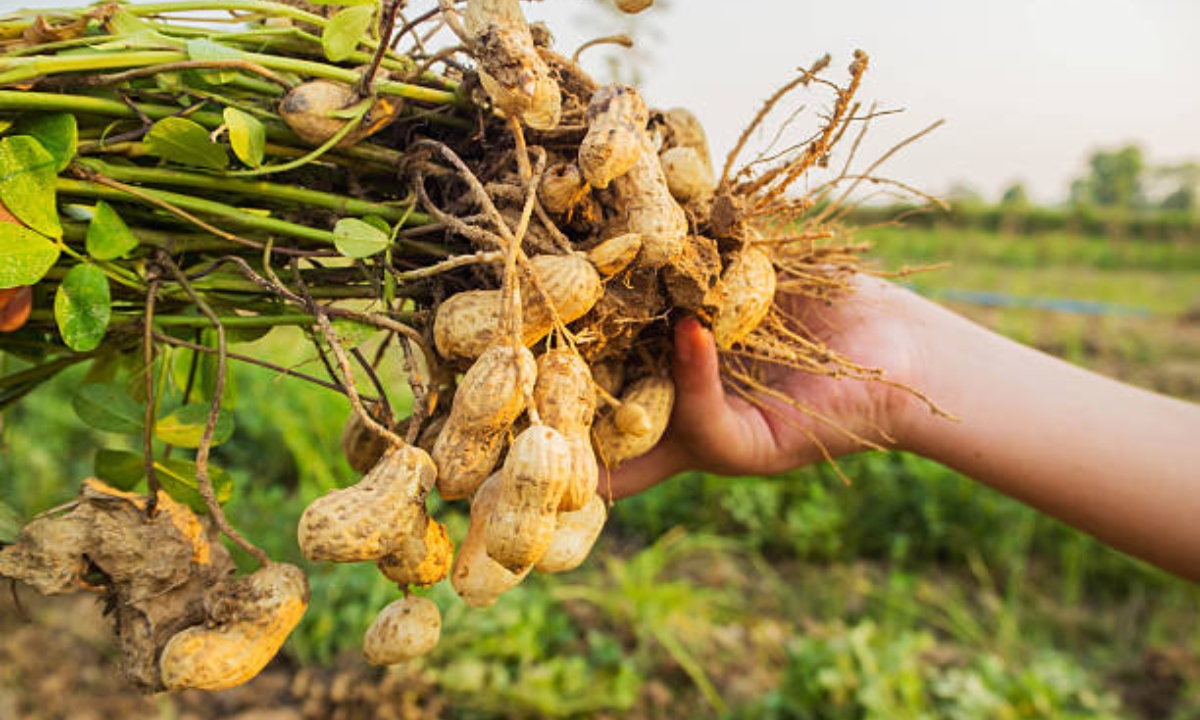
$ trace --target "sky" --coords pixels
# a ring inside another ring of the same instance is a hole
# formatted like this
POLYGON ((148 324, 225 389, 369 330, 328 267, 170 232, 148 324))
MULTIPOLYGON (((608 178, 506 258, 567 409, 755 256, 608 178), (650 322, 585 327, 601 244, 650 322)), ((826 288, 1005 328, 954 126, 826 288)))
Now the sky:
MULTIPOLYGON (((1036 200, 1053 203, 1065 199, 1071 180, 1084 172, 1090 152, 1137 142, 1154 165, 1200 160, 1200 0, 1009 0, 987 3, 958 0, 837 0, 788 2, 764 0, 661 0, 631 23, 638 45, 629 55, 641 72, 643 93, 652 107, 689 107, 705 125, 718 166, 762 101, 803 66, 828 51, 834 58, 830 77, 841 81, 856 47, 871 55, 871 67, 858 98, 904 112, 876 122, 859 157, 873 159, 894 143, 939 119, 947 123, 887 163, 883 174, 941 195, 962 184, 994 199, 1012 182, 1023 182, 1036 200)), ((544 0, 526 5, 530 18, 545 20, 556 35, 558 50, 568 55, 586 39, 625 28, 618 16, 599 10, 597 0, 544 0)), ((829 108, 829 95, 796 97, 809 111, 787 137, 798 141, 814 127, 814 112, 829 108)), ((70 0, 0 0, 0 10, 68 5, 70 0)), ((597 76, 604 77, 606 48, 585 52, 582 64, 597 76)), ((412 7, 425 7, 429 2, 412 0, 412 7)))

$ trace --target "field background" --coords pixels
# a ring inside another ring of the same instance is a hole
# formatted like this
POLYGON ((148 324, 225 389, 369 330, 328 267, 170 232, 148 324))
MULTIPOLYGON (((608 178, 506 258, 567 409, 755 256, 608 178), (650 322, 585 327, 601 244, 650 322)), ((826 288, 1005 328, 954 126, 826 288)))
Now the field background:
MULTIPOLYGON (((443 642, 430 657, 385 672, 368 668, 356 651, 369 620, 397 593, 369 567, 311 567, 312 608, 280 658, 254 683, 230 692, 142 698, 124 691, 108 665, 113 652, 98 602, 90 598, 42 600, 23 587, 0 595, 0 718, 464 718, 535 717, 738 718, 1200 718, 1200 592, 932 463, 905 454, 871 454, 839 463, 854 484, 847 486, 826 466, 770 478, 722 478, 692 473, 615 507, 601 544, 582 570, 558 577, 535 577, 486 611, 469 611, 444 584, 428 592, 444 613, 443 642)), ((906 228, 864 229, 880 271, 942 262, 948 267, 905 277, 905 282, 989 327, 1081 365, 1160 392, 1200 401, 1200 241, 1166 232, 1149 240, 1128 231, 1087 228, 976 227, 933 221, 906 228)), ((235 439, 217 452, 236 480, 232 519, 274 556, 299 561, 293 531, 300 511, 311 498, 353 479, 337 448, 347 407, 341 397, 251 368, 238 368, 235 439)), ((11 533, 26 518, 68 500, 91 468, 93 449, 113 442, 78 423, 68 401, 82 375, 68 373, 5 414, 0 469, 0 533, 11 533)), ((293 336, 274 335, 256 343, 256 352, 310 363, 293 336)), ((459 533, 465 520, 457 509, 441 508, 440 517, 459 533)))

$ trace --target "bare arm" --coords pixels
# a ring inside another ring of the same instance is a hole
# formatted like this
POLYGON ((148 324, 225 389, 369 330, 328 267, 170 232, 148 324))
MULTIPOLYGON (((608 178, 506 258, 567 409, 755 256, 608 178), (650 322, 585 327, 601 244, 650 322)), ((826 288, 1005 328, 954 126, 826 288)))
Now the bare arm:
POLYGON ((889 385, 780 373, 771 377, 772 389, 802 401, 821 416, 836 421, 839 429, 766 396, 756 405, 727 394, 721 387, 712 337, 692 320, 677 325, 674 369, 679 398, 668 434, 655 450, 620 469, 612 479, 616 495, 630 495, 685 469, 700 469, 727 474, 773 473, 818 461, 825 451, 836 457, 864 449, 846 431, 929 457, 1098 537, 1105 542, 1184 577, 1200 581, 1200 406, 1145 392, 1083 370, 1003 338, 913 294, 881 281, 863 278, 853 299, 830 310, 824 324, 829 345, 866 364, 888 368, 890 378, 923 391, 958 420, 935 416, 919 399, 889 385))

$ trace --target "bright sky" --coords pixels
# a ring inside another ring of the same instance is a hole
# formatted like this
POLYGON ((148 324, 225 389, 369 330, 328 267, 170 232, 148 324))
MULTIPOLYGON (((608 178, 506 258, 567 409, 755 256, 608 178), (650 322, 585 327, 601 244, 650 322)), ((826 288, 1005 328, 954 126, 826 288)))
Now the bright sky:
MULTIPOLYGON (((673 0, 637 15, 644 94, 654 107, 688 106, 706 125, 718 164, 761 102, 798 67, 829 51, 840 80, 855 48, 869 52, 873 63, 859 98, 906 112, 879 122, 863 158, 871 158, 896 141, 940 118, 948 123, 933 135, 908 149, 885 167, 886 174, 939 194, 962 182, 994 199, 1010 182, 1023 181, 1038 201, 1060 201, 1094 149, 1139 142, 1153 164, 1200 160, 1200 0, 1008 0, 986 3, 957 0, 834 0, 793 2, 762 0, 673 0)), ((546 19, 566 55, 586 38, 620 29, 620 22, 597 8, 595 0, 548 0, 528 5, 530 17, 546 19)), ((62 6, 72 0, 0 0, 0 8, 62 6)), ((604 49, 586 52, 584 66, 602 76, 604 49)), ((808 98, 812 110, 828 108, 827 96, 808 98)))

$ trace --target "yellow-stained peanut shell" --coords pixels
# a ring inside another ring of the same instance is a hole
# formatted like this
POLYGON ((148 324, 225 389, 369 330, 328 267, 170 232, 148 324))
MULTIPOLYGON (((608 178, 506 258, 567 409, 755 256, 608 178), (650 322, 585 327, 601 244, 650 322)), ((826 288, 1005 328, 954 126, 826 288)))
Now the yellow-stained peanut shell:
POLYGON ((627 85, 614 84, 602 87, 593 94, 587 110, 589 128, 578 150, 578 164, 585 179, 594 187, 602 189, 608 187, 611 182, 632 170, 647 150, 646 126, 649 119, 649 110, 637 90, 627 85))
POLYGON ((667 376, 653 375, 637 381, 628 386, 621 397, 622 407, 637 406, 643 410, 650 423, 650 431, 640 434, 623 433, 616 423, 615 413, 608 413, 599 418, 596 424, 594 435, 598 457, 610 467, 616 467, 628 460, 646 453, 660 440, 667 427, 674 404, 675 390, 673 382, 667 376))
POLYGON ((583 507, 596 492, 599 484, 599 466, 589 434, 565 437, 571 448, 571 469, 569 475, 569 481, 563 493, 559 506, 560 512, 574 511, 583 507))
POLYGON ((639 437, 650 433, 654 430, 653 422, 647 409, 640 404, 629 402, 623 404, 615 409, 613 417, 614 423, 618 430, 625 434, 639 437))
POLYGON ((767 316, 773 303, 776 286, 776 272, 770 257, 763 251, 752 246, 747 246, 737 253, 722 274, 722 287, 720 303, 713 324, 713 334, 719 348, 727 349, 746 338, 767 316))
POLYGON ((680 203, 685 205, 703 202, 712 197, 715 187, 715 182, 711 171, 695 149, 681 146, 665 150, 660 156, 660 161, 671 195, 680 203))
POLYGON ((501 475, 498 471, 484 481, 471 499, 470 520, 467 533, 460 546, 451 571, 451 583, 455 590, 469 606, 476 608, 487 607, 495 603, 499 596, 516 586, 528 575, 532 567, 526 567, 517 572, 511 572, 492 559, 487 553, 484 539, 485 529, 497 502, 501 487, 501 475))
POLYGON ((660 113, 667 130, 667 143, 664 149, 668 149, 672 147, 685 147, 693 149, 699 156, 707 169, 710 177, 714 175, 706 133, 703 126, 693 113, 685 108, 674 108, 660 113))
POLYGON ((501 485, 499 497, 484 530, 485 545, 488 555, 511 572, 516 572, 536 563, 549 546, 553 536, 557 512, 571 469, 572 454, 569 443, 559 432, 545 425, 535 425, 522 432, 513 440, 501 472, 501 485))
POLYGON ((532 391, 536 376, 536 360, 527 348, 496 344, 484 351, 460 381, 446 424, 435 442, 432 455, 437 468, 437 488, 444 500, 467 498, 492 471, 499 457, 505 437, 512 424, 525 408, 525 399, 532 391))
MULTIPOLYGON (((350 122, 345 117, 336 117, 335 113, 349 109, 363 99, 351 85, 329 80, 313 80, 297 86, 288 92, 280 102, 278 107, 279 115, 299 138, 310 145, 319 146, 330 140, 350 122)), ((387 126, 400 115, 401 105, 398 99, 382 96, 375 100, 358 125, 337 143, 339 147, 349 147, 387 126)))
POLYGON ((205 625, 190 627, 172 636, 163 649, 159 662, 163 685, 170 690, 194 689, 209 690, 224 690, 244 683, 256 676, 275 655, 301 618, 307 606, 309 593, 307 581, 302 571, 294 565, 273 563, 214 591, 206 603, 209 619, 205 625))
POLYGON ((655 0, 616 0, 617 7, 623 12, 629 14, 636 14, 652 6, 655 0))
POLYGON ((566 214, 578 204, 587 191, 585 179, 575 162, 553 164, 545 171, 538 189, 539 200, 546 211, 556 215, 566 214))
POLYGON ((365 633, 363 644, 363 653, 367 660, 374 665, 391 665, 411 660, 432 651, 440 639, 441 617, 438 608, 432 601, 418 595, 409 595, 391 603, 382 610, 365 633))
POLYGON ((377 566, 388 579, 403 587, 410 585, 425 587, 441 581, 449 574, 453 556, 453 544, 448 535, 446 526, 430 518, 422 534, 405 537, 394 551, 377 561, 377 566))
POLYGON ((606 277, 611 277, 621 272, 629 266, 637 256, 641 248, 642 242, 641 236, 636 233, 622 233, 600 243, 587 252, 587 257, 601 274, 606 277))
POLYGON ((387 451, 370 471, 355 485, 333 491, 313 501, 302 514, 297 531, 300 548, 307 559, 315 561, 350 562, 375 561, 392 552, 404 537, 424 528, 426 497, 436 478, 436 469, 428 453, 414 446, 398 446, 387 451))
MULTIPOLYGON (((603 281, 594 265, 582 254, 538 255, 529 260, 537 285, 523 277, 520 288, 522 303, 522 340, 528 347, 546 336, 554 328, 554 312, 565 325, 589 312, 604 293, 603 281), (547 300, 553 305, 553 313, 547 300)), ((445 301, 437 309, 434 321, 434 338, 439 354, 448 359, 468 359, 479 357, 493 342, 502 317, 503 296, 500 290, 475 290, 458 293, 445 301)))
POLYGON ((599 536, 607 517, 607 508, 603 499, 597 494, 592 494, 586 504, 577 511, 559 513, 553 539, 550 546, 534 568, 540 573, 561 573, 577 568, 587 557, 599 536))

